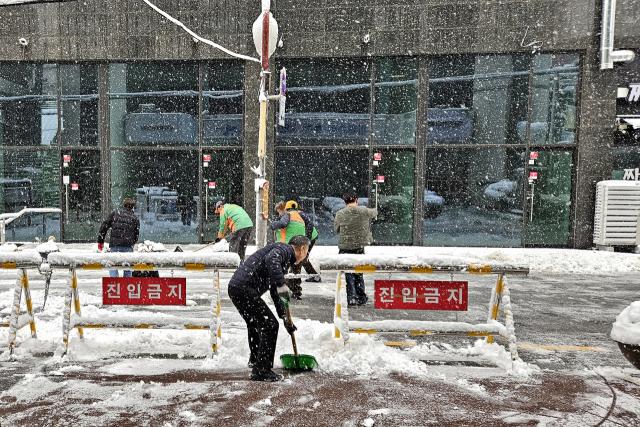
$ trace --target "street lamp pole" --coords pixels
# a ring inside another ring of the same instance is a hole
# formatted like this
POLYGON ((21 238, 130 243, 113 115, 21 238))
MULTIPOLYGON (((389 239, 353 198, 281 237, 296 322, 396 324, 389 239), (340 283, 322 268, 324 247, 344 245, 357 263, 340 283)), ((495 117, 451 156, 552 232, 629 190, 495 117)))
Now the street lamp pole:
POLYGON ((266 178, 266 128, 268 105, 268 100, 276 98, 268 96, 269 72, 269 56, 275 51, 278 31, 277 24, 270 11, 270 0, 262 0, 262 12, 253 25, 253 36, 256 49, 261 57, 261 75, 259 96, 260 110, 258 156, 259 163, 258 167, 253 169, 257 176, 255 180, 256 204, 256 248, 261 248, 266 245, 268 208, 268 194, 269 184, 266 178))

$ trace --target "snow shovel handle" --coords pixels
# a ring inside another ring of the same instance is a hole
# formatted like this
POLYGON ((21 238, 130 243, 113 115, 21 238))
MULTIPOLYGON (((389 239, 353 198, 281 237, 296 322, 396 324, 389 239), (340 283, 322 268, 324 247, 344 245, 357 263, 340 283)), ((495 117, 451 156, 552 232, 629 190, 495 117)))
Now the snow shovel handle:
MULTIPOLYGON (((294 332, 291 333, 292 343, 294 352, 294 356, 297 360, 298 356, 298 353, 295 338, 294 332)), ((292 322, 290 310, 288 303, 285 307, 287 318, 289 324, 292 324, 292 322)))

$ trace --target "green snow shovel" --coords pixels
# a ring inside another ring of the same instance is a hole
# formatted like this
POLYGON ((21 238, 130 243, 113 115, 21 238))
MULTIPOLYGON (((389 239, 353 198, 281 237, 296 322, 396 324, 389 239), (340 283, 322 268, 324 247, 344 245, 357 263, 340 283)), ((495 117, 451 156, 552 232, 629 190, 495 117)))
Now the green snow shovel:
MULTIPOLYGON (((284 368, 288 370, 300 371, 305 370, 311 370, 319 365, 315 357, 310 355, 298 354, 294 333, 291 333, 294 354, 284 354, 280 356, 280 358, 284 368)), ((288 322, 292 324, 289 301, 282 297, 280 297, 284 303, 288 322)))

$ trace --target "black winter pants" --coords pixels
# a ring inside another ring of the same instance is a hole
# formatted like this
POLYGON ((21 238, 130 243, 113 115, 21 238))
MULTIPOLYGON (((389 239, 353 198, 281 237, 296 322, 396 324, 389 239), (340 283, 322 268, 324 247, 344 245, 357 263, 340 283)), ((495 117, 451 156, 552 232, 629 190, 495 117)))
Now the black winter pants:
POLYGON ((271 369, 273 365, 279 326, 279 322, 265 302, 254 292, 242 290, 234 287, 229 287, 228 292, 230 299, 246 323, 248 330, 248 342, 251 354, 249 362, 254 366, 261 369, 271 369))
POLYGON ((244 262, 245 254, 249 239, 252 231, 252 227, 247 227, 245 228, 239 229, 232 233, 229 240, 229 251, 239 254, 241 264, 244 262))

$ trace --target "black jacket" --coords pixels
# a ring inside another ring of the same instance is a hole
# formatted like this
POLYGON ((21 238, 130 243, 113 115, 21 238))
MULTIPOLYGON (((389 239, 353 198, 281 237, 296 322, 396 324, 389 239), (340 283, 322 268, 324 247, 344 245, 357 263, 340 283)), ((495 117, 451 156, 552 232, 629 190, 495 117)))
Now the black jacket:
POLYGON ((249 292, 254 292, 259 296, 263 295, 268 289, 279 317, 284 318, 285 314, 284 304, 278 296, 277 287, 285 283, 285 274, 296 260, 295 254, 292 245, 277 242, 266 246, 252 254, 235 272, 229 283, 229 288, 234 288, 249 292))
POLYGON ((108 230, 111 229, 110 247, 118 246, 133 247, 138 240, 140 228, 140 221, 135 215, 132 209, 128 208, 124 208, 119 211, 113 211, 102 224, 99 231, 98 239, 98 243, 104 243, 105 237, 108 230))

